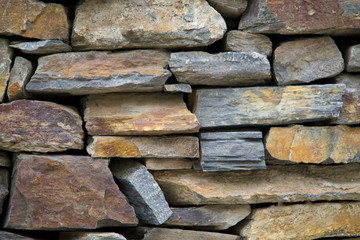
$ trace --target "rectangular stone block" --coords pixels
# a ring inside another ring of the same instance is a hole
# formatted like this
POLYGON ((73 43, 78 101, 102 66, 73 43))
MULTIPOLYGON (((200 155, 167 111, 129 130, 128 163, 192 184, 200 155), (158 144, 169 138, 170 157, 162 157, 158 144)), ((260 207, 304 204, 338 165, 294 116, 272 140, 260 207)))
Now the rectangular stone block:
POLYGON ((192 169, 193 167, 193 161, 190 159, 181 158, 177 159, 165 158, 166 159, 152 158, 147 158, 142 160, 142 161, 148 170, 173 170, 178 169, 176 170, 185 169, 192 169))
POLYGON ((344 58, 345 58, 345 67, 347 72, 360 72, 360 44, 359 44, 348 47, 346 50, 344 58))

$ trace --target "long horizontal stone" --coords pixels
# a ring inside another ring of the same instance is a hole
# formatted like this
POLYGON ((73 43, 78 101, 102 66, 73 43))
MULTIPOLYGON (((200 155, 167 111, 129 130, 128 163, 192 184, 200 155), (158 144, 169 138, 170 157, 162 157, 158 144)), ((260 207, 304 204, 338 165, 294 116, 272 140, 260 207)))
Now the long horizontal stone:
POLYGON ((178 93, 176 92, 185 93, 192 93, 192 89, 191 85, 187 84, 177 83, 179 84, 165 84, 164 86, 164 90, 165 92, 178 93))
POLYGON ((18 56, 15 59, 13 66, 10 73, 10 76, 7 88, 7 95, 9 100, 12 101, 22 99, 27 99, 31 97, 31 93, 30 95, 25 89, 26 84, 27 84, 30 79, 34 69, 33 68, 32 62, 22 57, 18 56))
POLYGON ((111 232, 61 232, 60 235, 59 240, 126 240, 126 238, 120 234, 119 233, 111 232))
POLYGON ((192 169, 193 167, 193 162, 191 159, 181 158, 177 159, 167 158, 147 158, 142 160, 142 161, 148 170, 173 170, 178 169, 176 170, 183 169, 192 169))
POLYGON ((158 135, 174 133, 191 133, 198 132, 199 128, 199 123, 195 115, 188 110, 183 99, 183 94, 161 93, 128 93, 101 95, 91 95, 83 99, 85 127, 90 135, 158 135))
POLYGON ((360 164, 354 163, 346 165, 331 165, 327 166, 307 165, 290 165, 285 168, 281 165, 276 165, 268 166, 268 170, 222 172, 204 172, 191 170, 173 171, 154 171, 153 175, 161 187, 168 202, 172 205, 192 205, 215 204, 250 204, 278 202, 291 202, 331 200, 360 200, 360 164))
POLYGON ((346 72, 360 72, 360 44, 359 44, 348 47, 346 50, 345 55, 344 57, 345 59, 346 72))
POLYGON ((4 168, 0 168, 0 215, 2 214, 3 204, 5 197, 8 195, 9 191, 9 170, 4 168))
POLYGON ((11 232, 3 231, 0 230, 0 239, 5 240, 36 240, 36 239, 17 234, 11 232))
POLYGON ((84 133, 82 127, 82 119, 78 112, 73 109, 73 108, 50 102, 30 100, 18 100, 5 104, 0 104, 0 134, 0 149, 15 152, 27 151, 36 152, 55 152, 64 151, 70 149, 84 149, 83 143, 84 133))
POLYGON ((209 4, 213 7, 225 18, 233 18, 238 19, 242 13, 246 10, 247 4, 247 0, 208 0, 209 4))
POLYGON ((139 92, 162 91, 164 83, 171 75, 170 71, 166 69, 168 64, 169 52, 162 50, 135 50, 115 53, 107 52, 97 52, 93 51, 87 52, 80 52, 62 53, 45 56, 38 59, 38 68, 25 88, 30 92, 40 94, 61 94, 82 95, 115 92, 139 92))
POLYGON ((318 127, 308 127, 299 125, 288 127, 272 127, 266 137, 266 149, 271 156, 277 160, 288 161, 299 163, 345 163, 360 162, 360 127, 349 127, 345 125, 318 127))
POLYGON ((8 82, 10 75, 10 69, 12 62, 13 52, 11 48, 9 46, 9 41, 6 39, 0 38, 0 57, 1 61, 0 66, 0 103, 2 103, 6 94, 6 91, 8 82))
POLYGON ((193 85, 227 86, 240 86, 263 85, 269 82, 271 78, 270 68, 270 64, 266 56, 255 52, 224 52, 216 54, 213 54, 197 51, 191 52, 179 52, 171 53, 169 64, 170 69, 174 74, 178 82, 187 83, 193 85))
POLYGON ((108 49, 131 48, 184 48, 204 46, 209 45, 222 38, 226 30, 226 26, 225 22, 219 13, 214 10, 206 1, 200 0, 171 0, 165 1, 159 0, 155 0, 151 2, 131 1, 126 2, 114 0, 106 1, 86 0, 77 5, 71 40, 73 47, 77 49, 108 49))
POLYGON ((342 97, 345 91, 345 85, 339 84, 329 84, 327 85, 290 86, 284 87, 264 87, 242 88, 212 89, 203 89, 197 90, 193 96, 192 101, 194 104, 193 111, 196 115, 200 123, 200 128, 235 126, 268 125, 277 125, 304 122, 308 122, 321 121, 338 117, 343 106, 342 97))
POLYGON ((239 29, 254 33, 259 33, 294 34, 344 35, 355 34, 360 34, 360 22, 358 18, 360 7, 357 1, 341 0, 336 1, 320 0, 310 0, 306 1, 300 0, 285 1, 271 0, 254 0, 249 2, 248 10, 243 14, 239 25, 239 29))
POLYGON ((126 198, 120 191, 115 182, 108 166, 108 161, 104 159, 95 159, 85 156, 57 155, 35 155, 21 154, 16 157, 13 171, 11 191, 8 210, 3 227, 13 229, 47 230, 93 229, 103 227, 134 226, 138 223, 135 214, 133 207, 127 202, 126 198))
POLYGON ((87 152, 93 157, 110 157, 133 158, 199 158, 199 143, 197 137, 189 136, 172 136, 150 137, 111 137, 93 136, 87 148, 87 152))
POLYGON ((71 46, 59 40, 43 40, 41 41, 33 41, 29 42, 23 41, 17 41, 11 42, 10 47, 20 50, 21 52, 25 54, 42 55, 58 53, 64 52, 68 52, 72 50, 71 46))
POLYGON ((348 237, 360 235, 360 202, 345 202, 343 203, 324 203, 300 204, 285 206, 274 206, 266 208, 254 209, 248 223, 244 226, 240 233, 245 240, 268 239, 276 239, 302 240, 315 239, 329 237, 348 237))

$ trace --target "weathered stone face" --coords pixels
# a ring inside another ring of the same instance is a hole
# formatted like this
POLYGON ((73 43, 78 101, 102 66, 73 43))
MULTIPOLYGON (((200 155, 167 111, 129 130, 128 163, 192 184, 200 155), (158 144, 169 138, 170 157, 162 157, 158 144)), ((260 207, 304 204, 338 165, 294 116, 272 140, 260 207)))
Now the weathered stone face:
POLYGON ((355 45, 348 48, 345 53, 345 59, 346 71, 349 72, 360 72, 360 44, 356 45, 355 45))
POLYGON ((136 50, 130 51, 113 53, 109 52, 80 52, 62 53, 50 55, 39 58, 37 70, 26 87, 29 92, 40 94, 64 94, 81 95, 114 92, 139 92, 162 91, 164 83, 171 75, 170 71, 166 69, 168 64, 169 54, 167 51, 159 50, 136 50))
POLYGON ((108 167, 108 161, 103 159, 94 160, 87 156, 53 155, 28 155, 22 154, 17 156, 13 172, 11 193, 8 211, 4 224, 4 228, 38 230, 93 229, 101 227, 120 226, 133 226, 137 224, 134 209, 128 203, 125 197, 114 182, 113 177, 108 167))
POLYGON ((42 101, 22 100, 18 100, 10 103, 0 105, 0 133, 0 149, 16 152, 24 151, 39 152, 51 152, 64 151, 70 149, 84 149, 83 143, 84 133, 82 127, 82 118, 74 109, 55 103, 42 101))
POLYGON ((19 41, 11 42, 10 47, 20 50, 22 53, 26 54, 41 55, 57 53, 64 52, 68 52, 72 50, 72 48, 67 44, 59 40, 44 40, 42 41, 38 41, 34 42, 34 41, 29 42, 19 41))
POLYGON ((25 89, 25 87, 31 76, 33 72, 33 67, 32 62, 28 60, 19 56, 18 55, 15 59, 13 66, 10 73, 10 76, 7 89, 7 95, 10 101, 11 101, 30 98, 31 94, 28 93, 25 89))
MULTIPOLYGON (((6 196, 8 195, 9 191, 9 173, 8 169, 2 168, 0 168, 0 216, 2 213, 3 202, 6 196)), ((1 234, 0 236, 1 238, 1 234)))
POLYGON ((318 0, 311 0, 307 1, 299 0, 288 1, 268 0, 251 0, 247 10, 243 15, 239 24, 239 29, 254 33, 268 33, 291 34, 320 34, 341 35, 356 34, 360 33, 360 22, 358 19, 358 14, 360 10, 360 6, 356 0, 340 0, 336 1, 318 0))
POLYGON ((36 240, 36 239, 28 237, 27 237, 13 233, 12 232, 0 231, 0 239, 9 240, 36 240))
POLYGON ((164 92, 178 93, 192 93, 192 88, 190 84, 184 84, 180 83, 178 84, 165 84, 164 87, 164 92))
POLYGON ((192 169, 193 167, 193 163, 191 159, 180 158, 178 159, 164 158, 166 159, 152 158, 147 158, 142 161, 148 170, 170 170, 179 169, 177 170, 184 169, 192 169))
POLYGON ((58 240, 125 240, 127 239, 120 234, 112 232, 111 233, 101 232, 61 232, 60 235, 60 239, 58 240))
POLYGON ((242 13, 244 12, 247 6, 247 0, 208 0, 209 4, 217 10, 223 17, 228 18, 239 18, 242 13))
POLYGON ((179 1, 175 0, 165 1, 158 0, 154 1, 118 1, 114 0, 108 1, 87 0, 82 2, 77 6, 75 19, 72 34, 72 46, 77 49, 108 49, 131 48, 177 48, 205 46, 221 39, 226 30, 226 25, 220 14, 210 7, 206 1, 202 0, 183 0, 179 1))
POLYGON ((4 99, 6 92, 8 82, 10 75, 10 68, 12 61, 13 52, 11 48, 9 47, 9 43, 7 39, 0 38, 0 102, 1 104, 4 100, 4 99))

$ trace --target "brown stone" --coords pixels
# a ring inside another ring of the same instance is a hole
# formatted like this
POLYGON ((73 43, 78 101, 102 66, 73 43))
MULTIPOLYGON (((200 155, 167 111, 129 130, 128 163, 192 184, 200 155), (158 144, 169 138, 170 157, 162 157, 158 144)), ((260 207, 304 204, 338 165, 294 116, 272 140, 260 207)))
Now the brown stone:
POLYGON ((228 18, 234 18, 236 19, 240 17, 240 16, 245 10, 247 6, 247 0, 208 0, 209 4, 217 10, 223 17, 228 18))
POLYGON ((145 165, 148 170, 163 170, 188 169, 192 169, 193 165, 193 163, 191 159, 186 159, 182 158, 176 159, 167 158, 163 159, 152 158, 148 158, 143 160, 143 161, 145 165))
POLYGON ((11 165, 11 161, 6 153, 7 152, 4 152, 0 151, 0 167, 10 167, 11 165))
POLYGON ((111 157, 134 158, 199 158, 199 143, 197 137, 189 136, 172 136, 150 137, 109 137, 93 136, 87 148, 88 153, 93 157, 111 157))
POLYGON ((331 165, 327 166, 307 165, 290 165, 285 168, 281 165, 270 165, 267 170, 221 172, 204 172, 191 170, 173 171, 154 171, 153 175, 161 187, 168 202, 173 205, 191 205, 214 204, 254 204, 259 203, 282 202, 321 201, 322 200, 360 200, 360 164, 354 163, 346 165, 331 165))
POLYGON ((0 103, 2 103, 6 94, 6 91, 8 82, 10 75, 10 68, 12 61, 13 52, 11 48, 9 46, 9 40, 0 38, 0 103))
POLYGON ((104 159, 100 159, 96 160, 86 156, 54 155, 33 155, 21 154, 16 157, 15 165, 13 171, 12 184, 8 212, 4 224, 4 228, 38 230, 93 229, 101 227, 130 226, 136 225, 137 221, 133 207, 129 205, 125 197, 118 188, 108 167, 108 161, 104 159))
POLYGON ((301 240, 315 239, 327 237, 360 236, 360 202, 345 203, 326 203, 300 204, 285 206, 274 206, 266 208, 261 208, 253 210, 249 223, 244 226, 240 233, 245 240, 268 239, 278 239, 301 240))
MULTIPOLYGON (((3 204, 5 198, 8 194, 9 192, 8 187, 9 189, 9 173, 8 169, 2 168, 0 168, 0 215, 2 214, 2 210, 3 204)), ((1 234, 0 236, 1 238, 1 234)))
POLYGON ((67 41, 69 37, 70 23, 67 16, 67 10, 62 5, 51 3, 47 4, 36 0, 0 0, 0 13, 1 17, 0 32, 1 35, 13 36, 15 35, 29 38, 46 39, 55 39, 67 41))
POLYGON ((33 73, 33 67, 32 62, 28 60, 19 56, 18 55, 15 59, 12 69, 11 69, 9 81, 7 89, 7 95, 10 101, 12 101, 22 99, 27 99, 31 97, 31 93, 30 95, 25 89, 25 87, 30 78, 33 73))
POLYGON ((18 100, 10 103, 0 105, 0 149, 16 152, 24 151, 39 152, 49 152, 64 151, 70 149, 84 149, 83 141, 84 133, 82 127, 82 117, 72 108, 50 102, 26 100, 18 100))
POLYGON ((124 93, 124 94, 90 95, 84 99, 84 117, 86 124, 86 129, 90 135, 159 135, 173 133, 191 133, 198 132, 199 128, 199 124, 195 115, 188 110, 184 102, 182 94, 160 93, 124 93))

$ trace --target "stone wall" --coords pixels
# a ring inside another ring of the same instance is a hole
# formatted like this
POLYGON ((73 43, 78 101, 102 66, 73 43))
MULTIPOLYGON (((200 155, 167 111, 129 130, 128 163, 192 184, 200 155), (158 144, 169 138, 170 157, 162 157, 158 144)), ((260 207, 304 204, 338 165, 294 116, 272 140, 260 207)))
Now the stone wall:
POLYGON ((84 0, 78 1, 0 0, 0 239, 118 240, 131 239, 157 240, 190 239, 228 240, 245 239, 360 239, 360 3, 356 0, 186 0, 150 1, 84 0))

